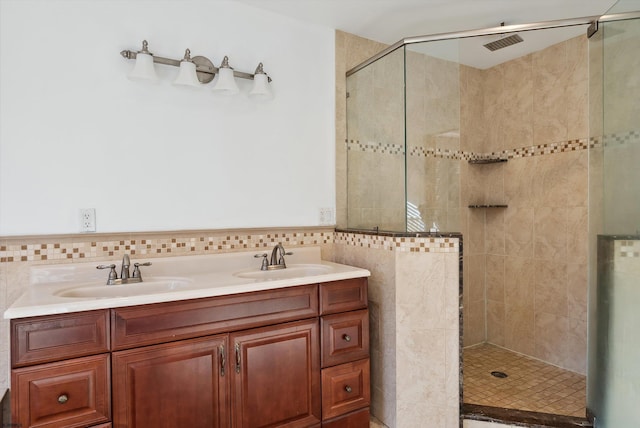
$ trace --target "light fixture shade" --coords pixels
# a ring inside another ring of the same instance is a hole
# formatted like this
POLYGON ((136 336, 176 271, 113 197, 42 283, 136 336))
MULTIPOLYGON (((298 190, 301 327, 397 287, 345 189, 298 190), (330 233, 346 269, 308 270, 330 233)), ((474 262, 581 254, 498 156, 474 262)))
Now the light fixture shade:
POLYGON ((271 91, 269 82, 267 74, 255 74, 253 81, 253 86, 249 93, 249 97, 260 99, 271 99, 273 95, 271 91))
POLYGON ((158 82, 159 80, 154 67, 153 56, 146 53, 138 52, 136 58, 135 66, 131 73, 128 76, 129 79, 133 80, 153 82, 158 82))
POLYGON ((173 85, 181 86, 196 87, 200 87, 201 85, 197 77, 196 66, 192 61, 182 60, 180 63, 179 73, 177 78, 173 81, 173 85))
POLYGON ((240 91, 235 81, 233 70, 229 65, 227 56, 225 56, 221 65, 218 71, 217 81, 214 87, 213 86, 213 91, 224 94, 231 95, 236 94, 240 91))

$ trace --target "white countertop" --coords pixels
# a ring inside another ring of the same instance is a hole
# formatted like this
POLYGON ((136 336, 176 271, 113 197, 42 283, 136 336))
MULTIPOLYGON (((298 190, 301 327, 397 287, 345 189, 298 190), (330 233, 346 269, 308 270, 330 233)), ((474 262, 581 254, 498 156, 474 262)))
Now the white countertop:
POLYGON ((118 285, 106 285, 109 269, 97 270, 96 265, 115 263, 119 275, 121 260, 64 264, 42 265, 32 267, 30 273, 30 283, 23 294, 5 311, 3 318, 8 319, 138 305, 219 296, 370 276, 368 270, 321 260, 319 247, 292 248, 293 255, 286 256, 287 269, 272 271, 260 271, 261 260, 253 255, 272 252, 259 250, 211 255, 183 256, 163 258, 140 259, 131 256, 131 272, 135 262, 142 263, 149 261, 153 265, 141 267, 143 282, 118 285), (84 294, 90 297, 64 297, 64 294, 74 296, 84 294))

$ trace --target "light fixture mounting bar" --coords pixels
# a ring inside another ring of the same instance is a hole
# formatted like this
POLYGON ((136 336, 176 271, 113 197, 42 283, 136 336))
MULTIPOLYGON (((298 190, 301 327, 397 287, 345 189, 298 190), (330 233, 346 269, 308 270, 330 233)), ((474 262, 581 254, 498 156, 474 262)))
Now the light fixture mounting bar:
MULTIPOLYGON (((211 74, 211 78, 207 81, 211 81, 218 72, 219 68, 214 66, 209 60, 204 57, 195 57, 193 58, 196 65, 196 71, 199 73, 211 74), (203 64, 196 60, 196 58, 201 58, 205 60, 204 62, 212 65, 203 64)), ((152 55, 153 61, 155 63, 179 67, 181 61, 163 57, 152 55)), ((234 77, 250 80, 254 80, 254 74, 235 70, 233 69, 234 77)), ((130 59, 135 60, 137 57, 137 51, 124 50, 119 53, 126 59, 130 59)), ((272 80, 269 76, 267 81, 271 82, 272 80)))

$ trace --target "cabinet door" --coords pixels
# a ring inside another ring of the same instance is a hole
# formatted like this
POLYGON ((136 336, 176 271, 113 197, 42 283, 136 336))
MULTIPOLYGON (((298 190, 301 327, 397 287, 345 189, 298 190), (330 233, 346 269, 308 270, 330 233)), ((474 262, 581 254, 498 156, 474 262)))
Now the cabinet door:
POLYGON ((230 335, 230 344, 234 347, 230 352, 230 357, 234 362, 231 383, 232 411, 232 426, 236 428, 283 427, 307 427, 319 425, 321 418, 321 390, 320 381, 318 319, 314 319, 249 330, 230 335))
POLYGON ((228 371, 226 367, 226 352, 227 342, 226 335, 222 335, 122 351, 113 353, 113 428, 171 428, 182 427, 197 428, 228 427, 228 371))
POLYGON ((84 427, 110 421, 109 354, 88 357, 77 358, 66 361, 39 365, 13 370, 11 398, 12 404, 12 426, 25 428, 29 427, 52 428, 84 427))

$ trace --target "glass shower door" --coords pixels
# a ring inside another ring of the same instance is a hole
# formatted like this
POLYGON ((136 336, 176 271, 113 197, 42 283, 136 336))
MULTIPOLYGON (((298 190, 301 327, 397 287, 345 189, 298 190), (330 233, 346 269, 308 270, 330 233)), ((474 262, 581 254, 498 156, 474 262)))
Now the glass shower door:
POLYGON ((640 413, 637 408, 640 398, 640 73, 640 18, 602 22, 598 33, 594 36, 591 48, 593 72, 603 86, 592 92, 601 93, 601 100, 591 98, 603 107, 601 114, 592 114, 591 125, 599 141, 591 151, 590 176, 592 183, 590 187, 591 209, 590 227, 593 234, 597 234, 597 251, 590 262, 597 268, 591 274, 590 289, 588 408, 594 417, 596 428, 640 427, 640 413))
POLYGON ((347 78, 347 210, 347 224, 349 229, 376 229, 390 231, 406 231, 405 210, 405 163, 404 98, 404 49, 400 48, 383 57, 347 78))

